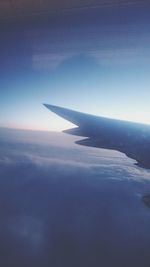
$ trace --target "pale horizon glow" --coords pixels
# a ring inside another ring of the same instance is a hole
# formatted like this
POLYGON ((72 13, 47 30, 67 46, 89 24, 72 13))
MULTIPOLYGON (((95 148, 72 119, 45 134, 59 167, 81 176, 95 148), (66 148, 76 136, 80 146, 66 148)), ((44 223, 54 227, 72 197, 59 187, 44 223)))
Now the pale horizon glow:
MULTIPOLYGON (((19 129, 24 130, 43 131, 61 132, 64 130, 66 130, 72 128, 77 127, 77 126, 70 122, 69 122, 62 118, 49 111, 48 112, 48 116, 45 116, 45 120, 41 122, 41 128, 38 123, 33 126, 29 124, 25 124, 20 126, 20 124, 7 123, 0 124, 1 129, 2 128, 19 129)), ((143 116, 139 114, 128 114, 128 113, 120 115, 114 113, 112 117, 112 114, 106 116, 105 114, 99 114, 95 112, 96 113, 89 113, 92 115, 114 119, 122 120, 124 121, 135 122, 143 124, 150 125, 150 119, 147 113, 147 118, 145 115, 143 112, 143 116)))

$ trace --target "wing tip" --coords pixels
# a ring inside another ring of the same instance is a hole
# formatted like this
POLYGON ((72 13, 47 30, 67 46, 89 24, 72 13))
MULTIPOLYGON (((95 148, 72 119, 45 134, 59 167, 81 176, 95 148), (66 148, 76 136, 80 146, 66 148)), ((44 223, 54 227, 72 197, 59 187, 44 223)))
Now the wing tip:
POLYGON ((57 113, 58 111, 58 110, 62 109, 59 107, 54 105, 43 103, 44 106, 53 112, 57 113))
POLYGON ((79 112, 69 109, 62 107, 49 104, 43 103, 43 105, 51 111, 59 116, 64 119, 71 122, 71 123, 76 125, 79 126, 78 119, 76 119, 76 115, 77 117, 81 114, 79 112))
POLYGON ((51 111, 61 117, 67 119, 65 120, 69 120, 68 116, 67 118, 66 115, 67 113, 71 111, 72 110, 69 110, 65 108, 62 107, 49 104, 43 103, 44 106, 51 111))
POLYGON ((46 108, 50 109, 54 107, 56 107, 56 106, 44 103, 43 104, 46 108))

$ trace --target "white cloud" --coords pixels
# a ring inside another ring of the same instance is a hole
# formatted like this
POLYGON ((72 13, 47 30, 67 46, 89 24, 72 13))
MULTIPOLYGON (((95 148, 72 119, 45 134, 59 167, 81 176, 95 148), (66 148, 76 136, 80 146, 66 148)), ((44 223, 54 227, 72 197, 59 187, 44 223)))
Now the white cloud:
POLYGON ((40 54, 34 54, 32 57, 32 63, 33 69, 38 70, 51 70, 55 69, 62 63, 69 58, 72 57, 72 54, 68 53, 42 53, 40 54))
POLYGON ((141 63, 143 62, 145 64, 146 59, 149 54, 149 51, 138 48, 127 48, 129 49, 123 48, 117 49, 113 48, 115 49, 99 50, 91 51, 89 52, 89 56, 93 58, 97 63, 105 65, 128 65, 137 63, 141 63))

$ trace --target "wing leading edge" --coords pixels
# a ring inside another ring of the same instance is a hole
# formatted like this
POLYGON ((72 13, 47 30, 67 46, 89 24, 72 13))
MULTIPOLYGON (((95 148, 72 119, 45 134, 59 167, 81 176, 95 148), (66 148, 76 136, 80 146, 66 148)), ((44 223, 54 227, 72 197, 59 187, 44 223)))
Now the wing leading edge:
POLYGON ((126 121, 119 120, 96 116, 84 113, 79 112, 64 108, 52 105, 44 104, 47 108, 61 117, 71 122, 78 127, 71 129, 63 131, 65 132, 74 135, 86 137, 87 138, 76 142, 76 143, 81 145, 101 148, 115 150, 119 151, 125 154, 129 157, 137 161, 137 164, 142 167, 150 168, 150 126, 138 123, 134 123, 126 121))

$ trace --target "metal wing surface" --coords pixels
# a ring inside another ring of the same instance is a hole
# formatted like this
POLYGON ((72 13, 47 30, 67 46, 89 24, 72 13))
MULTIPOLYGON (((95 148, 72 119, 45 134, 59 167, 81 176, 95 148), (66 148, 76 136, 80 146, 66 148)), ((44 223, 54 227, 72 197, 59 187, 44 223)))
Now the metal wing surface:
POLYGON ((137 161, 137 164, 142 167, 150 168, 150 126, 148 125, 137 123, 119 120, 102 117, 92 115, 75 111, 68 109, 52 105, 44 104, 47 108, 61 117, 71 122, 78 127, 71 129, 63 131, 65 132, 74 135, 86 137, 85 139, 75 142, 81 145, 102 148, 107 149, 116 150, 125 154, 129 157, 137 161))

